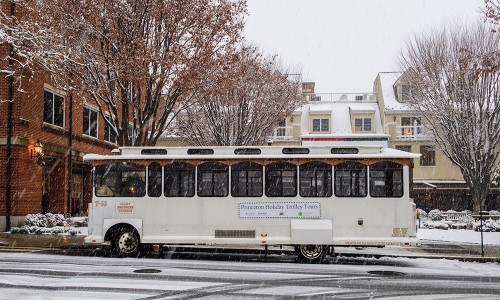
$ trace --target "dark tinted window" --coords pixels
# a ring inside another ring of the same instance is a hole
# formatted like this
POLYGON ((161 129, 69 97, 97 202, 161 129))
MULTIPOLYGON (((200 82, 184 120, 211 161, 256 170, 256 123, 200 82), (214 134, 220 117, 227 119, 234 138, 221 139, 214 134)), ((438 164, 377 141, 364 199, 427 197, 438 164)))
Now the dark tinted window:
POLYGON ((294 165, 289 163, 277 162, 266 166, 266 179, 265 190, 266 196, 271 197, 293 197, 297 195, 297 167, 294 165))
POLYGON ((332 148, 331 151, 332 154, 356 154, 360 151, 356 148, 332 148))
POLYGON ((96 196, 107 197, 142 197, 146 195, 146 186, 145 181, 146 171, 146 167, 138 164, 121 162, 123 163, 111 163, 95 167, 94 181, 96 196))
POLYGON ((229 175, 228 177, 229 170, 229 166, 219 163, 213 162, 209 162, 198 166, 197 171, 197 190, 198 196, 209 197, 224 197, 228 195, 228 191, 229 175))
POLYGON ((325 163, 317 162, 312 162, 301 165, 299 168, 299 183, 300 195, 303 197, 330 197, 332 194, 332 166, 325 163))
POLYGON ((237 197, 258 197, 262 196, 263 192, 263 167, 258 164, 250 162, 243 162, 233 165, 231 168, 231 182, 232 186, 231 191, 232 196, 237 197))
POLYGON ((403 166, 399 164, 390 162, 381 162, 370 166, 370 195, 373 197, 399 197, 403 196, 403 166))
POLYGON ((162 179, 162 168, 160 164, 155 162, 154 162, 149 165, 148 170, 148 196, 153 197, 160 197, 161 195, 162 179))
POLYGON ((148 155, 165 155, 167 154, 167 150, 165 149, 157 149, 154 148, 150 149, 145 149, 141 150, 141 154, 148 155))
POLYGON ((188 149, 187 152, 188 154, 193 155, 210 155, 214 154, 214 150, 212 149, 188 149))
POLYGON ((261 154, 261 149, 255 148, 237 148, 239 149, 235 149, 234 152, 237 155, 256 155, 261 154))
POLYGON ((282 151, 283 154, 309 154, 309 152, 310 152, 308 148, 283 148, 282 151))
POLYGON ((365 197, 367 194, 367 190, 366 186, 367 176, 366 166, 362 164, 355 162, 345 162, 335 166, 335 195, 339 197, 365 197))
POLYGON ((164 169, 164 195, 167 197, 190 197, 194 196, 195 174, 195 167, 187 163, 172 163, 165 166, 164 169))

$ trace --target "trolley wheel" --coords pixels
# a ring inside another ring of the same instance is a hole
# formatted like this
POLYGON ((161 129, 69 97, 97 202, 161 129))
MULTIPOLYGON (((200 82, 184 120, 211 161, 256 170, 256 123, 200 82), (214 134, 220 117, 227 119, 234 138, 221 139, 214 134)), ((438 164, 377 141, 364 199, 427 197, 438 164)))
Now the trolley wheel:
POLYGON ((298 245, 295 247, 295 251, 297 255, 297 259, 299 262, 308 263, 319 263, 322 261, 326 254, 328 249, 328 246, 324 245, 298 245))
POLYGON ((139 254, 140 246, 139 236, 137 232, 133 228, 127 227, 120 227, 116 228, 112 235, 111 244, 113 254, 114 254, 120 257, 135 257, 139 254))

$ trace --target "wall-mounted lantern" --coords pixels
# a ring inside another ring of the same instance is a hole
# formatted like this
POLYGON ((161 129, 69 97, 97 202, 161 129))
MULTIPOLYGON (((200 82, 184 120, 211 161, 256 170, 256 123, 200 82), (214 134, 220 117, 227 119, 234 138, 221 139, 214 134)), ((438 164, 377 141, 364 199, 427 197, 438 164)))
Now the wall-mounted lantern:
POLYGON ((43 145, 38 139, 37 141, 34 145, 32 150, 31 151, 31 159, 36 159, 37 164, 40 165, 44 165, 45 163, 43 160, 44 153, 43 152, 43 145))

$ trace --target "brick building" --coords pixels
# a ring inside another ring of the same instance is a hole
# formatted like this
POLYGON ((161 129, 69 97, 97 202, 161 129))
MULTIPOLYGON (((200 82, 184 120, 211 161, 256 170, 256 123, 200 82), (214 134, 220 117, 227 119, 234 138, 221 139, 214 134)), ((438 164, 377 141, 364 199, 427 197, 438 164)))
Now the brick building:
MULTIPOLYGON (((48 77, 37 71, 31 80, 24 79, 21 92, 12 77, 0 76, 0 230, 21 224, 26 214, 43 212, 68 213, 75 215, 85 214, 91 195, 90 169, 82 163, 82 156, 86 153, 107 153, 116 146, 114 138, 95 106, 65 91, 59 90, 52 85, 48 77), (35 144, 44 146, 41 150, 43 156, 35 153, 35 144)), ((0 47, 0 56, 5 59, 10 47, 3 43, 0 47)), ((9 69, 8 61, 1 59, 0 70, 9 69)), ((4 11, 9 11, 10 2, 4 1, 1 6, 4 11)))

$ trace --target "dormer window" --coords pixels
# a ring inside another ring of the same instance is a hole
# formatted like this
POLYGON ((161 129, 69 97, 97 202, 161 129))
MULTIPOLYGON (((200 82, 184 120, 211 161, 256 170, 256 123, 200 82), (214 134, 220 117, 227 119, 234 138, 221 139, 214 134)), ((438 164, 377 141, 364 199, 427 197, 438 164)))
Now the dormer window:
POLYGON ((410 101, 412 98, 412 89, 410 85, 404 84, 401 86, 402 100, 403 101, 410 101))
POLYGON ((371 132, 372 130, 372 119, 370 118, 355 118, 355 122, 354 131, 357 132, 371 132))
POLYGON ((313 132, 329 132, 329 119, 313 119, 313 132))

